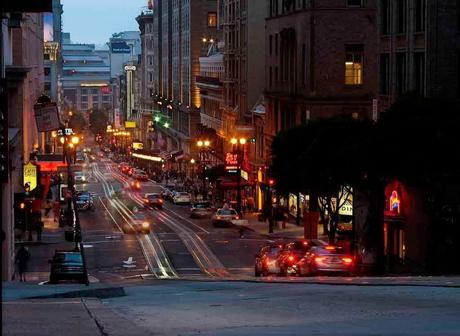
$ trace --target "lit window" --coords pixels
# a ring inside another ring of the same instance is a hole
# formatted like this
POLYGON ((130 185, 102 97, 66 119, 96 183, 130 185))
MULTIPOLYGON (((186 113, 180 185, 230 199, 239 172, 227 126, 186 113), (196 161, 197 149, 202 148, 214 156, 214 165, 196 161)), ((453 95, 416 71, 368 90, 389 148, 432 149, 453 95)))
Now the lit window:
POLYGON ((211 13, 208 13, 208 17, 207 21, 208 23, 208 27, 215 28, 213 27, 217 27, 217 13, 213 12, 209 12, 211 13))
POLYGON ((345 85, 361 85, 363 81, 363 56, 362 47, 361 49, 354 47, 347 47, 345 63, 345 85))

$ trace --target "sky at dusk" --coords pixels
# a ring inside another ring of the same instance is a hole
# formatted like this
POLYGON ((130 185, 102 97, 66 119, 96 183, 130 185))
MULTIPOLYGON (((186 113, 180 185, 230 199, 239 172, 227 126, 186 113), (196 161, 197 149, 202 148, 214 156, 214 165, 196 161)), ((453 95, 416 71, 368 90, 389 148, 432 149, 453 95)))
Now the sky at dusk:
POLYGON ((114 33, 124 31, 138 31, 138 25, 135 19, 140 13, 142 8, 147 6, 147 0, 60 0, 63 7, 63 14, 62 18, 63 24, 63 32, 70 32, 72 42, 77 43, 93 43, 97 45, 104 45, 114 33))

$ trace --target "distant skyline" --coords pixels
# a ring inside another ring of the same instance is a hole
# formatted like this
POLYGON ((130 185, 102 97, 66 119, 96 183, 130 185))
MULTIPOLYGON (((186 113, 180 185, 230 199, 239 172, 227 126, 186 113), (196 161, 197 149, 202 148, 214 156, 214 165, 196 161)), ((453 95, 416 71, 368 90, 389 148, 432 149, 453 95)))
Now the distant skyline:
POLYGON ((148 0, 60 0, 63 7, 63 14, 62 19, 63 25, 62 32, 69 32, 73 43, 87 43, 94 44, 100 47, 105 45, 113 33, 124 31, 138 31, 138 25, 135 19, 147 5, 148 0))

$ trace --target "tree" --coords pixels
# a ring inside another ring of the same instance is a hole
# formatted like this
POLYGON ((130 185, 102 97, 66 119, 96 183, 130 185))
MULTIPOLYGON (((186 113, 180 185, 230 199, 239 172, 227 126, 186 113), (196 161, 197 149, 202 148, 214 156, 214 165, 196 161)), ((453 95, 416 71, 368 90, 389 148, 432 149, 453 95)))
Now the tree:
POLYGON ((71 117, 69 121, 69 126, 77 133, 82 133, 87 127, 87 123, 85 119, 81 113, 74 113, 71 117))
POLYGON ((97 134, 101 134, 106 131, 107 126, 108 122, 108 118, 107 111, 105 110, 92 110, 89 117, 90 127, 91 132, 95 135, 97 134))

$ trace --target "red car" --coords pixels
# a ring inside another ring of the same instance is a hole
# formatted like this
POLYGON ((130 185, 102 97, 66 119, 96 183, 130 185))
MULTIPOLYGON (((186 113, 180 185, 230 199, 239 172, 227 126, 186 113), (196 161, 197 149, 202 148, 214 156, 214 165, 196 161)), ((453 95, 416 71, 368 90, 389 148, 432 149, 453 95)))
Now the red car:
POLYGON ((280 270, 278 262, 279 255, 283 251, 284 245, 282 244, 271 244, 262 247, 259 252, 256 256, 255 261, 255 276, 257 277, 261 275, 266 276, 273 274, 279 274, 280 270))
POLYGON ((306 254, 312 247, 318 245, 312 241, 306 240, 300 240, 302 241, 297 241, 286 244, 283 250, 280 254, 278 258, 278 263, 280 270, 280 274, 285 276, 296 272, 293 266, 297 264, 306 254))
POLYGON ((349 275, 354 273, 356 264, 353 256, 346 254, 342 247, 327 245, 329 246, 320 246, 312 247, 308 253, 294 265, 295 272, 301 276, 316 275, 322 273, 345 274, 349 275))

